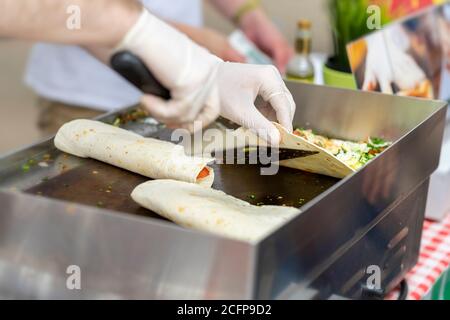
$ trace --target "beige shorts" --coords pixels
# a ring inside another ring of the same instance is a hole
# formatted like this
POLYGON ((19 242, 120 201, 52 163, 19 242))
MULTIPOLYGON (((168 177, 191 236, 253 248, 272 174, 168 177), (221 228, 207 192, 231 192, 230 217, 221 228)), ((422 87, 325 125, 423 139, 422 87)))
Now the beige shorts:
POLYGON ((54 135, 61 126, 67 122, 76 119, 91 119, 105 112, 101 111, 67 104, 54 101, 39 97, 37 100, 37 105, 39 109, 38 122, 38 127, 42 135, 45 136, 54 135))

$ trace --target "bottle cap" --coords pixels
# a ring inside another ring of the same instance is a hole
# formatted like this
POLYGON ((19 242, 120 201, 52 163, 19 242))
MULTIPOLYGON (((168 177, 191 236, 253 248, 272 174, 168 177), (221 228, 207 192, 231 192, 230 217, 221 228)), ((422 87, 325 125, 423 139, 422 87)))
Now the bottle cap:
POLYGON ((303 20, 299 20, 297 24, 298 28, 303 29, 310 29, 311 27, 311 21, 309 20, 301 19, 303 20))

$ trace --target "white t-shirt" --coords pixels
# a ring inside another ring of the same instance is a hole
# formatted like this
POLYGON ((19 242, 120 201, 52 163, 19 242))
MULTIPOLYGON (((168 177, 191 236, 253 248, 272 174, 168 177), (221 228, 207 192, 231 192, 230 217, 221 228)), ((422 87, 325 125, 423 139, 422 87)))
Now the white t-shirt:
MULTIPOLYGON (((81 48, 76 46, 57 45, 40 43, 33 47, 28 63, 25 78, 25 82, 39 95, 60 102, 108 111, 133 105, 139 102, 142 93, 108 67, 98 61, 81 48)), ((201 0, 141 0, 150 11, 161 18, 197 26, 202 25, 202 13, 201 0)))

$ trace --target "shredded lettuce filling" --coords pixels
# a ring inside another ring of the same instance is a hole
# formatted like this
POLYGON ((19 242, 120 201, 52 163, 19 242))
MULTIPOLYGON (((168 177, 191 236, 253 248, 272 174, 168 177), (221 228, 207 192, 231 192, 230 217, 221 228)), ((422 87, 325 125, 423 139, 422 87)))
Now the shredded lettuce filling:
POLYGON ((302 137, 308 141, 328 151, 341 161, 345 163, 354 170, 356 170, 362 167, 389 146, 392 143, 378 137, 370 137, 365 141, 357 142, 347 141, 336 139, 332 139, 313 133, 313 131, 309 129, 302 129, 298 128, 293 133, 302 137))

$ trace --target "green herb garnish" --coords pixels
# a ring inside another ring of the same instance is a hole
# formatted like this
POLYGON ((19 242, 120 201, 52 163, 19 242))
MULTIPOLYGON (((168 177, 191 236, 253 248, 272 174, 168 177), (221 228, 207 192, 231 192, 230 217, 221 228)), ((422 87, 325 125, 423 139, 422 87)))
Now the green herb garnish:
POLYGON ((381 138, 375 137, 370 137, 368 140, 367 145, 370 147, 368 148, 377 149, 384 148, 389 146, 390 144, 390 143, 381 138))

